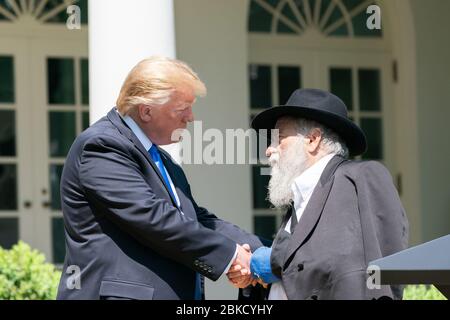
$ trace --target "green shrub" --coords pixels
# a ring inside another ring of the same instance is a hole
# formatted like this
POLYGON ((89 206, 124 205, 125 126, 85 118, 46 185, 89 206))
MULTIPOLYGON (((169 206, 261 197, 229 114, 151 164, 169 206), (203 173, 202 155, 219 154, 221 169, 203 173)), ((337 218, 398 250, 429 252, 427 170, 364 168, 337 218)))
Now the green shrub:
POLYGON ((410 285, 405 288, 403 296, 403 300, 447 300, 444 295, 433 286, 423 285, 410 285))
POLYGON ((45 262, 45 258, 43 254, 36 250, 32 250, 29 245, 19 240, 19 243, 15 245, 9 250, 5 250, 0 247, 0 299, 11 300, 42 300, 55 299, 58 285, 61 274, 52 264, 45 262))

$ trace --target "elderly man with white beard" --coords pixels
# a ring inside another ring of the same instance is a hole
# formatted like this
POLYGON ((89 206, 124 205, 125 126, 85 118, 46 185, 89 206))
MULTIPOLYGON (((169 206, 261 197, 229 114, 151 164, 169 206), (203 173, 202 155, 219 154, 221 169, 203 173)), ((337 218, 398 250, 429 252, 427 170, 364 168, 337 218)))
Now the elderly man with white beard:
POLYGON ((328 92, 315 89, 295 90, 285 105, 270 108, 257 115, 251 124, 254 129, 278 129, 279 137, 266 151, 272 170, 269 186, 269 200, 275 207, 288 210, 271 248, 263 247, 256 250, 251 259, 250 270, 236 270, 228 275, 230 280, 235 286, 247 286, 249 277, 253 277, 253 285, 257 281, 265 285, 269 284, 268 300, 305 299, 376 299, 384 297, 402 299, 402 287, 382 285, 375 289, 369 285, 367 267, 369 262, 405 249, 408 242, 408 222, 400 200, 389 173, 383 165, 374 161, 359 161, 347 160, 365 152, 367 143, 363 131, 348 118, 346 106, 339 98, 328 92))

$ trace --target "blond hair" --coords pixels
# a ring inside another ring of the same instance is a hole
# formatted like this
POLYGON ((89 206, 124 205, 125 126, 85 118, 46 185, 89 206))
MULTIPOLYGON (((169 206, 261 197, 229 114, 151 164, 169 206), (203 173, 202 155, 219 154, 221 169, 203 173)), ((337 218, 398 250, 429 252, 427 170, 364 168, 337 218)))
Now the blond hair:
POLYGON ((184 62, 174 59, 158 56, 153 56, 139 62, 129 73, 122 86, 117 102, 118 111, 123 115, 128 114, 131 109, 140 104, 157 105, 161 105, 166 103, 170 100, 172 93, 182 86, 186 86, 192 89, 196 96, 206 96, 206 88, 204 84, 193 70, 184 62))

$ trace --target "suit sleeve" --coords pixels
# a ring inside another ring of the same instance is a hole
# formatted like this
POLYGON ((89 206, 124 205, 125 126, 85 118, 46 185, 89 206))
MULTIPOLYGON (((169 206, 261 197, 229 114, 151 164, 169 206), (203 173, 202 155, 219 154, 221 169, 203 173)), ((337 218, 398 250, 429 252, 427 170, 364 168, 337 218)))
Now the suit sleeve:
MULTIPOLYGON (((381 163, 371 161, 364 164, 359 174, 356 185, 358 196, 358 204, 359 206, 366 266, 372 261, 395 253, 408 247, 409 226, 405 211, 402 204, 389 172, 381 163)), ((402 294, 400 286, 390 286, 391 293, 389 296, 395 299, 400 299, 402 294)), ((384 291, 389 286, 382 286, 384 291)), ((369 295, 375 294, 370 291, 369 295)))
POLYGON ((216 215, 210 212, 206 209, 197 205, 193 199, 194 207, 196 211, 199 222, 205 227, 218 232, 235 241, 241 245, 245 244, 249 244, 253 253, 257 249, 263 245, 257 236, 249 233, 235 225, 231 223, 218 218, 216 215))
POLYGON ((80 162, 80 181, 87 198, 96 214, 109 219, 144 245, 164 256, 179 262, 213 280, 217 280, 235 253, 236 243, 229 238, 204 226, 200 223, 184 216, 171 204, 163 199, 157 198, 150 187, 146 182, 138 165, 127 152, 108 139, 96 137, 94 141, 89 141, 85 145, 80 162), (202 270, 197 266, 203 265, 202 270))
POLYGON ((380 163, 374 161, 370 161, 365 163, 361 169, 357 182, 358 198, 363 233, 367 247, 365 248, 367 261, 366 262, 386 256, 407 248, 408 244, 409 227, 406 215, 397 191, 393 183, 392 178, 388 170, 380 163))
POLYGON ((198 206, 192 194, 192 191, 182 168, 173 161, 168 153, 164 153, 165 157, 169 158, 171 164, 177 179, 181 179, 181 185, 185 185, 187 188, 186 192, 187 192, 196 212, 197 218, 200 224, 207 228, 218 232, 230 239, 241 245, 244 244, 249 244, 251 248, 252 252, 263 245, 260 239, 256 236, 247 232, 246 231, 231 223, 223 220, 219 218, 205 208, 198 206))

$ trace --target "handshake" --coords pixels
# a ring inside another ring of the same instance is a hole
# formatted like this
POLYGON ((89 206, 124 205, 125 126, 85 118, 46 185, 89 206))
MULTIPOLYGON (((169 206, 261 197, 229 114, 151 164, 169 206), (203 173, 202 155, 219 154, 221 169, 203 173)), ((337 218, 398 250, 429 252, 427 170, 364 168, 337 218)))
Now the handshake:
POLYGON ((270 257, 272 249, 267 247, 259 247, 252 255, 250 247, 248 244, 243 244, 242 246, 238 245, 238 250, 236 258, 233 262, 227 274, 228 279, 233 286, 239 288, 245 288, 251 285, 254 286, 259 283, 266 289, 269 283, 280 281, 280 279, 274 275, 271 271, 270 257))

